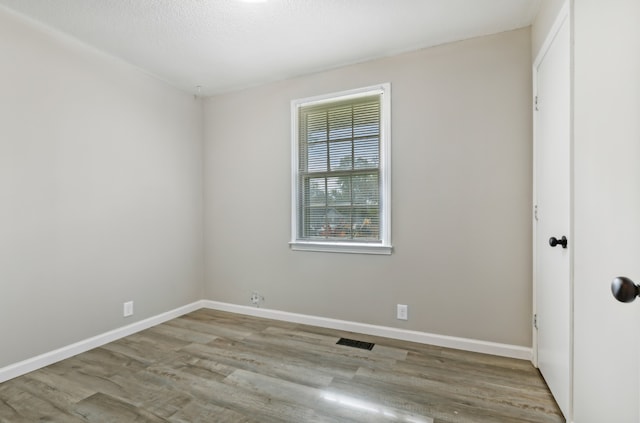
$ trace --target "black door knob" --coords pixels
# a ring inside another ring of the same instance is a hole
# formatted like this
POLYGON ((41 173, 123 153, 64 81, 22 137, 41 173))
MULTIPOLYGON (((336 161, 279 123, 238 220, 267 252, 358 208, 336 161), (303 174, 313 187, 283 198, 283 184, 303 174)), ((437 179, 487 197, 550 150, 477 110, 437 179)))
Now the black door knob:
POLYGON ((634 301, 637 296, 640 295, 640 286, 636 285, 632 280, 626 277, 617 277, 612 280, 611 285, 611 290, 613 295, 617 300, 621 302, 628 303, 634 301))
POLYGON ((553 237, 552 236, 549 240, 549 244, 551 247, 555 247, 557 245, 561 245, 563 249, 564 247, 566 250, 568 242, 566 236, 562 236, 561 239, 558 240, 557 238, 553 237))

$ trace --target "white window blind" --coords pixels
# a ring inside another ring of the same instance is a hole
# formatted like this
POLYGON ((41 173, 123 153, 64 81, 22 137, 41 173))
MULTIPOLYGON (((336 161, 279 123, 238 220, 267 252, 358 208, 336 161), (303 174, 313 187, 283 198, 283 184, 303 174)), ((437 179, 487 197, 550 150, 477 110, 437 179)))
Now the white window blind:
POLYGON ((339 95, 319 101, 301 101, 294 105, 294 151, 293 164, 295 181, 292 196, 295 207, 292 214, 295 224, 292 245, 306 249, 334 250, 352 252, 373 252, 367 247, 389 247, 388 206, 385 202, 388 197, 388 167, 383 162, 389 154, 384 149, 386 142, 386 129, 382 119, 389 111, 383 111, 385 90, 378 89, 364 90, 354 95, 339 95))

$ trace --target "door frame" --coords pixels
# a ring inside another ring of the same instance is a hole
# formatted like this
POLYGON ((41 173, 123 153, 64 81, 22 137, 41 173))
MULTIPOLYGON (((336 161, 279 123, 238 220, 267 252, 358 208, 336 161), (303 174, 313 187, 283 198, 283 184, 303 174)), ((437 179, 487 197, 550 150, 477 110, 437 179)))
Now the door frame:
MULTIPOLYGON (((570 12, 570 0, 565 0, 532 65, 533 111, 533 170, 532 235, 532 253, 533 257, 532 276, 532 293, 533 297, 532 312, 532 363, 537 369, 538 365, 538 343, 537 330, 534 326, 533 320, 537 313, 537 276, 536 271, 537 261, 536 246, 538 241, 536 232, 537 177, 537 125, 536 100, 538 89, 538 69, 565 20, 569 26, 570 36, 570 106, 569 115, 570 123, 569 148, 570 152, 569 159, 569 191, 570 195, 569 206, 569 231, 567 235, 573 247, 575 245, 574 238, 574 152, 573 105, 573 27, 570 12)), ((569 324, 570 338, 569 344, 570 352, 569 362, 570 368, 569 390, 570 394, 569 403, 569 415, 565 417, 568 422, 572 421, 573 415, 573 388, 574 370, 573 366, 574 352, 574 326, 573 322, 574 308, 574 248, 569 248, 569 295, 570 299, 569 310, 570 320, 569 324)))

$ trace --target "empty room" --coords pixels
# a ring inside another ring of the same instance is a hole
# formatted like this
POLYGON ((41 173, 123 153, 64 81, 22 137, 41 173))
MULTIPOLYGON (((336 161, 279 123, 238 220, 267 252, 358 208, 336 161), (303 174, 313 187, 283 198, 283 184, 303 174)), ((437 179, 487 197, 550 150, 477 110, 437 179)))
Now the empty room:
POLYGON ((513 422, 640 423, 640 279, 640 1, 631 0, 0 0, 0 423, 37 422, 513 422))

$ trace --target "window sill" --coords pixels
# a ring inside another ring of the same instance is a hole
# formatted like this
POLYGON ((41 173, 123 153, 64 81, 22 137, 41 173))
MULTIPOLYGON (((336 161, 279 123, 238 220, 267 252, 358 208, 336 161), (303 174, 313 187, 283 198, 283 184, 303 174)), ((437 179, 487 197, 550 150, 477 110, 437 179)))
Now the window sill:
POLYGON ((293 241, 289 243, 292 250, 297 251, 310 251, 321 252, 344 253, 363 254, 386 255, 391 255, 393 246, 389 245, 362 243, 313 242, 307 241, 293 241))

